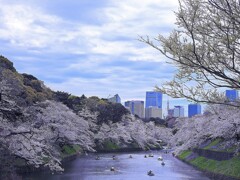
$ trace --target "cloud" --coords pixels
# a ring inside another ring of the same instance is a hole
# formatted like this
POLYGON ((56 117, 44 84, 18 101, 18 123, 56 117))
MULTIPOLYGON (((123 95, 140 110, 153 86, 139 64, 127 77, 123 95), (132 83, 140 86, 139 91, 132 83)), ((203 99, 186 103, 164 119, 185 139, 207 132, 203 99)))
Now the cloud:
POLYGON ((136 0, 121 1, 107 0, 92 1, 86 0, 77 1, 75 0, 36 0, 10 0, 6 1, 0 0, 0 22, 1 20, 0 37, 1 53, 13 61, 17 69, 21 72, 32 74, 41 79, 49 86, 55 90, 60 90, 79 95, 84 94, 90 96, 96 95, 102 97, 119 93, 123 100, 136 99, 145 99, 145 91, 152 90, 154 86, 170 79, 173 75, 175 68, 165 63, 166 59, 160 53, 143 43, 137 40, 139 35, 148 35, 153 38, 160 33, 166 36, 174 27, 175 17, 173 11, 177 9, 177 1, 161 0, 145 0, 140 2, 136 0))

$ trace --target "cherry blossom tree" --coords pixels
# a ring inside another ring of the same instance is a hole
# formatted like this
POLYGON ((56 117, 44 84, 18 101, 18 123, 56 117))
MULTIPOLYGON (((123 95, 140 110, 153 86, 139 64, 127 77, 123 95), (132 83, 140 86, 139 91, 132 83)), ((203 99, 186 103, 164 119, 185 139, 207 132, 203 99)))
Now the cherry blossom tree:
POLYGON ((240 115, 238 107, 234 107, 223 105, 211 105, 208 109, 209 111, 207 115, 201 115, 195 116, 191 118, 177 118, 175 128, 178 132, 170 139, 169 145, 176 148, 177 154, 183 150, 191 149, 197 147, 208 140, 213 140, 217 138, 223 139, 222 149, 226 149, 229 147, 236 147, 235 151, 238 153, 240 149, 240 143, 239 139, 240 129, 240 115))
POLYGON ((146 43, 157 50, 167 58, 169 62, 176 66, 178 71, 172 80, 156 88, 160 91, 173 97, 183 97, 196 102, 210 103, 227 104, 234 106, 239 106, 239 103, 234 103, 226 102, 222 92, 224 88, 233 89, 240 89, 240 0, 179 0, 179 8, 176 13, 176 22, 177 28, 172 31, 168 38, 161 35, 154 39, 147 37, 140 37, 140 41, 146 43))

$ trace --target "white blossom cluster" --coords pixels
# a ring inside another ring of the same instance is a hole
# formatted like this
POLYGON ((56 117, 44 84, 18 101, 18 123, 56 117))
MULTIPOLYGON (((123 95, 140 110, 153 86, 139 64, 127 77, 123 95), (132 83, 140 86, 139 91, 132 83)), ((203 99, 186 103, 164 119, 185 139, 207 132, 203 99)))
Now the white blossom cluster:
POLYGON ((127 143, 131 143, 133 142, 137 143, 137 145, 143 149, 147 147, 153 147, 155 146, 157 141, 160 140, 166 142, 170 139, 172 135, 170 130, 166 128, 160 127, 155 126, 153 122, 145 123, 140 119, 137 118, 132 115, 128 114, 123 117, 123 121, 117 123, 103 124, 100 128, 97 134, 95 134, 95 138, 99 141, 103 142, 107 140, 111 140, 117 144, 121 145, 121 142, 127 143))
MULTIPOLYGON (((49 167, 52 171, 62 171, 61 162, 62 161, 60 144, 76 144, 80 146, 83 151, 94 151, 96 139, 99 143, 103 143, 107 140, 110 140, 119 145, 119 147, 127 147, 127 144, 135 142, 140 148, 153 147, 156 145, 157 140, 167 141, 171 138, 172 134, 167 128, 157 127, 152 122, 146 123, 130 114, 123 116, 122 121, 115 123, 109 123, 97 124, 97 114, 85 109, 76 114, 66 106, 59 102, 51 101, 47 100, 22 109, 22 118, 20 118, 14 122, 9 121, 8 117, 2 116, 0 123, 0 144, 4 147, 13 155, 25 160, 28 164, 36 167, 45 166, 49 167)), ((14 104, 7 108, 11 111, 14 107, 14 104)))
POLYGON ((8 121, 8 119, 2 119, 0 122, 0 127, 2 130, 0 133, 0 143, 14 155, 21 158, 26 160, 29 165, 33 165, 38 168, 41 165, 48 166, 52 170, 60 171, 63 170, 60 165, 61 165, 61 158, 60 154, 59 143, 74 144, 80 145, 82 149, 92 151, 93 144, 92 140, 92 133, 88 130, 89 128, 87 121, 86 121, 75 114, 68 108, 63 104, 52 101, 47 101, 28 107, 24 111, 24 122, 17 122, 13 123, 8 121))
POLYGON ((237 134, 240 135, 240 112, 238 108, 231 107, 222 105, 212 105, 208 107, 208 113, 201 115, 195 116, 191 118, 180 118, 176 120, 175 130, 177 130, 177 132, 172 138, 169 143, 170 146, 175 147, 176 153, 180 153, 183 150, 191 149, 192 148, 197 147, 208 140, 213 140, 217 138, 221 138, 225 143, 227 150, 227 145, 229 144, 236 147, 236 153, 240 148, 240 143, 237 139, 237 134))

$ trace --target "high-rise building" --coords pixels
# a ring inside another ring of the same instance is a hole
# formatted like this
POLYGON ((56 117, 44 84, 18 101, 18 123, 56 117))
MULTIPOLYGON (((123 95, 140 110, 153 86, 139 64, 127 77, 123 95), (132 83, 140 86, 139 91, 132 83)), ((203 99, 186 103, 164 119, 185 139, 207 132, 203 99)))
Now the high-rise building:
POLYGON ((238 91, 236 90, 226 90, 225 95, 226 93, 226 98, 230 101, 236 101, 238 98, 238 91))
POLYGON ((188 107, 188 117, 191 117, 198 114, 201 114, 201 105, 199 104, 189 104, 188 107))
POLYGON ((162 118, 162 109, 157 107, 149 107, 145 109, 145 117, 146 119, 150 119, 151 117, 156 118, 162 118))
POLYGON ((121 103, 121 99, 119 95, 117 94, 113 96, 114 97, 108 98, 109 103, 110 102, 115 103, 121 103))
POLYGON ((162 93, 160 92, 152 92, 148 91, 150 92, 146 92, 146 108, 151 107, 149 106, 155 107, 162 108, 162 93))
POLYGON ((172 116, 173 118, 174 113, 174 109, 168 109, 167 113, 168 115, 167 116, 171 118, 172 116))
POLYGON ((130 105, 131 101, 126 101, 124 104, 125 107, 130 107, 130 105))
POLYGON ((125 108, 129 110, 131 113, 131 108, 130 107, 131 101, 126 101, 124 104, 125 108))
POLYGON ((144 118, 144 101, 139 101, 135 100, 133 101, 129 101, 125 102, 125 107, 130 110, 131 113, 140 117, 140 118, 144 118))
POLYGON ((174 106, 173 118, 174 117, 184 117, 184 107, 182 106, 174 106))
POLYGON ((169 100, 167 100, 167 112, 168 112, 170 108, 169 107, 169 100))

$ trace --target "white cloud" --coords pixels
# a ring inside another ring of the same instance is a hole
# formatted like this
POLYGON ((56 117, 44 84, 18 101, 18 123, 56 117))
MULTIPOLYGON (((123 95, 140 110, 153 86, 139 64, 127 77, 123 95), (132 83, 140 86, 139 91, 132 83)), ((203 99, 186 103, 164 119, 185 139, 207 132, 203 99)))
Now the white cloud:
MULTIPOLYGON (((97 22, 89 22, 81 17, 76 21, 77 17, 73 20, 69 17, 65 19, 64 14, 59 15, 46 8, 50 2, 46 1, 24 1, 22 0, 9 2, 0 0, 1 4, 0 9, 0 19, 1 23, 0 34, 0 45, 4 48, 2 53, 8 57, 13 57, 12 61, 20 67, 19 71, 40 75, 47 84, 56 90, 63 90, 76 94, 97 95, 102 97, 106 97, 110 94, 119 93, 123 99, 144 99, 145 95, 145 91, 153 89, 155 85, 167 80, 171 75, 171 71, 167 72, 164 70, 172 68, 168 65, 164 64, 165 58, 159 52, 137 40, 138 35, 154 37, 159 33, 167 35, 174 26, 175 18, 173 11, 177 9, 178 0, 144 0, 140 1, 136 0, 120 1, 109 0, 105 6, 100 6, 96 8, 96 13, 93 13, 91 19, 97 22), (137 69, 138 65, 145 62, 146 68, 151 68, 151 63, 159 62, 159 68, 145 69, 141 66, 137 69), (102 75, 98 78, 90 77, 86 76, 91 73, 102 75), (53 68, 46 74, 43 73, 50 67, 53 68), (50 79, 61 79, 60 83, 50 79), (19 54, 20 50, 26 52, 25 54, 19 54), (81 73, 85 75, 81 77, 81 73)), ((85 7, 80 4, 78 10, 84 10, 85 7)), ((56 5, 56 9, 61 8, 56 5)))
MULTIPOLYGON (((130 58, 130 60, 147 60, 156 59, 151 56, 148 49, 146 52, 142 47, 140 52, 137 41, 138 35, 157 35, 157 30, 153 33, 150 28, 154 27, 159 27, 161 32, 161 26, 171 26, 173 23, 173 13, 162 8, 161 6, 167 2, 163 0, 153 1, 143 1, 140 3, 134 0, 132 0, 127 2, 113 1, 110 7, 106 7, 101 10, 102 15, 105 19, 103 24, 99 25, 91 25, 79 22, 80 23, 66 21, 60 17, 50 14, 48 14, 39 8, 26 5, 12 4, 8 5, 3 3, 0 8, 3 15, 1 19, 4 27, 0 31, 0 37, 9 41, 14 46, 20 46, 28 50, 33 47, 36 48, 47 48, 43 50, 52 52, 65 51, 68 53, 82 54, 85 53, 96 53, 109 55, 127 53, 125 52, 131 53, 136 55, 136 58, 130 58), (110 40, 105 39, 109 37, 114 37, 118 38, 118 36, 122 37, 129 38, 127 42, 120 39, 110 40), (144 59, 138 58, 140 53, 143 58, 144 59)), ((168 2, 173 9, 175 3, 168 2)))

